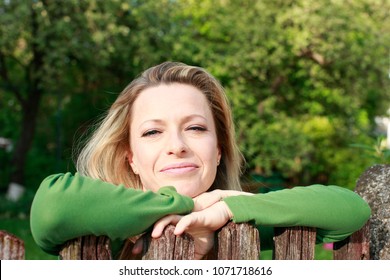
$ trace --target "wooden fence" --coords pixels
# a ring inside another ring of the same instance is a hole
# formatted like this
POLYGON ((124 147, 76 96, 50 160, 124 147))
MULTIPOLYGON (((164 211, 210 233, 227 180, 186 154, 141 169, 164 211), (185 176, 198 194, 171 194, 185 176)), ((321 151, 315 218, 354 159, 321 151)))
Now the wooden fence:
MULTIPOLYGON (((232 260, 255 260, 260 258, 260 252, 261 244, 257 229, 248 224, 236 224, 231 222, 221 229, 216 235, 216 245, 206 259, 232 260)), ((273 259, 280 260, 312 260, 315 256, 315 246, 316 232, 314 228, 300 227, 291 227, 289 228, 279 228, 275 229, 273 259)), ((194 259, 194 243, 190 235, 175 236, 173 233, 173 227, 168 227, 160 238, 156 239, 146 236, 143 241, 143 251, 141 257, 144 260, 190 260, 194 259)), ((60 259, 90 259, 94 260, 111 259, 110 241, 105 237, 85 236, 69 242, 64 247, 60 254, 60 259)), ((368 223, 367 225, 347 239, 341 242, 335 243, 333 255, 334 259, 343 260, 350 259, 365 260, 369 259, 369 243, 366 239, 368 235, 368 223)))
MULTIPOLYGON (((356 190, 370 205, 372 211, 372 215, 368 223, 362 228, 346 239, 334 244, 333 256, 334 260, 351 260, 390 259, 390 165, 377 165, 368 169, 358 180, 356 190)), ((240 259, 247 260, 259 259, 261 250, 261 238, 256 228, 247 223, 237 224, 231 222, 216 233, 216 244, 206 259, 236 260, 240 259)), ((299 227, 290 227, 288 228, 275 228, 273 258, 277 260, 314 260, 316 233, 315 228, 299 227)), ((173 234, 173 226, 168 226, 160 238, 154 239, 146 234, 143 239, 143 251, 140 259, 149 260, 153 259, 166 260, 190 260, 194 258, 194 243, 192 237, 186 233, 178 237, 173 234)), ((102 260, 112 259, 110 240, 106 237, 84 236, 67 242, 60 253, 60 259, 79 259, 102 260)), ((24 259, 23 241, 19 240, 15 237, 4 232, 0 232, 0 259, 24 259)))
POLYGON ((19 238, 5 231, 0 231, 0 260, 21 260, 25 259, 25 251, 24 244, 23 240, 19 239, 19 238))

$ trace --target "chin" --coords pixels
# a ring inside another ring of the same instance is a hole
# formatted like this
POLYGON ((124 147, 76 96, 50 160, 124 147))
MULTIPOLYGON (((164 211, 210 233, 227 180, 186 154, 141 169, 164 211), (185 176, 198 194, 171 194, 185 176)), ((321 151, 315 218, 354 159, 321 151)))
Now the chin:
POLYGON ((193 198, 199 195, 201 193, 193 192, 192 192, 184 190, 177 189, 177 192, 182 195, 188 196, 192 198, 193 198))
POLYGON ((193 198, 201 194, 202 193, 207 191, 207 189, 205 190, 195 190, 197 191, 191 190, 192 189, 187 187, 189 186, 185 187, 176 187, 177 192, 182 195, 188 196, 193 198))

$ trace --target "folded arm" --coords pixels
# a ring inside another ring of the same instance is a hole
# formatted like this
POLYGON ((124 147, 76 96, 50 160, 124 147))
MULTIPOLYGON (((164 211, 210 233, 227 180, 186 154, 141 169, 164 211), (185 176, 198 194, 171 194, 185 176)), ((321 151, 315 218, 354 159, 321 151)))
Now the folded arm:
POLYGON ((233 196, 225 198, 224 201, 227 204, 233 215, 233 221, 238 223, 243 222, 254 222, 257 226, 274 227, 306 226, 317 228, 317 242, 336 242, 344 239, 362 227, 369 218, 371 212, 367 203, 357 194, 347 189, 336 186, 332 186, 312 185, 307 187, 298 187, 260 194, 252 196, 233 196))
POLYGON ((44 250, 53 254, 58 254, 62 244, 68 240, 85 235, 105 235, 113 239, 122 239, 140 234, 149 228, 159 219, 169 214, 184 214, 190 212, 193 208, 193 202, 191 198, 178 194, 173 187, 163 187, 156 193, 127 188, 122 185, 117 186, 98 180, 85 177, 75 174, 66 173, 49 176, 42 182, 34 198, 31 209, 31 230, 36 243, 44 250))

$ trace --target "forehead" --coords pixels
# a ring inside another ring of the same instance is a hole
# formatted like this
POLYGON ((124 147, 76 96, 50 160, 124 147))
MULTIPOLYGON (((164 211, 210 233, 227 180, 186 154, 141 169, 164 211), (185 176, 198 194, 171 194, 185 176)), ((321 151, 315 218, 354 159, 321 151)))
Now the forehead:
POLYGON ((133 121, 149 119, 176 118, 184 115, 199 114, 207 118, 213 117, 210 108, 210 107, 205 95, 198 89, 190 85, 174 83, 169 85, 163 84, 143 90, 139 95, 133 104, 132 113, 133 121))

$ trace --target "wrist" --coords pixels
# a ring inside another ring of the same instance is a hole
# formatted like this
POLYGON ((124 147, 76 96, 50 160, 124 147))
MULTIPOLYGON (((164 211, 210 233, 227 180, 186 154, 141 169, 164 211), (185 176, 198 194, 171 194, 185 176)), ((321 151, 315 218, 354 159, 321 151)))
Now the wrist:
POLYGON ((219 202, 223 208, 225 214, 227 218, 228 216, 228 220, 232 220, 233 218, 233 214, 228 206, 224 201, 221 201, 219 202))

